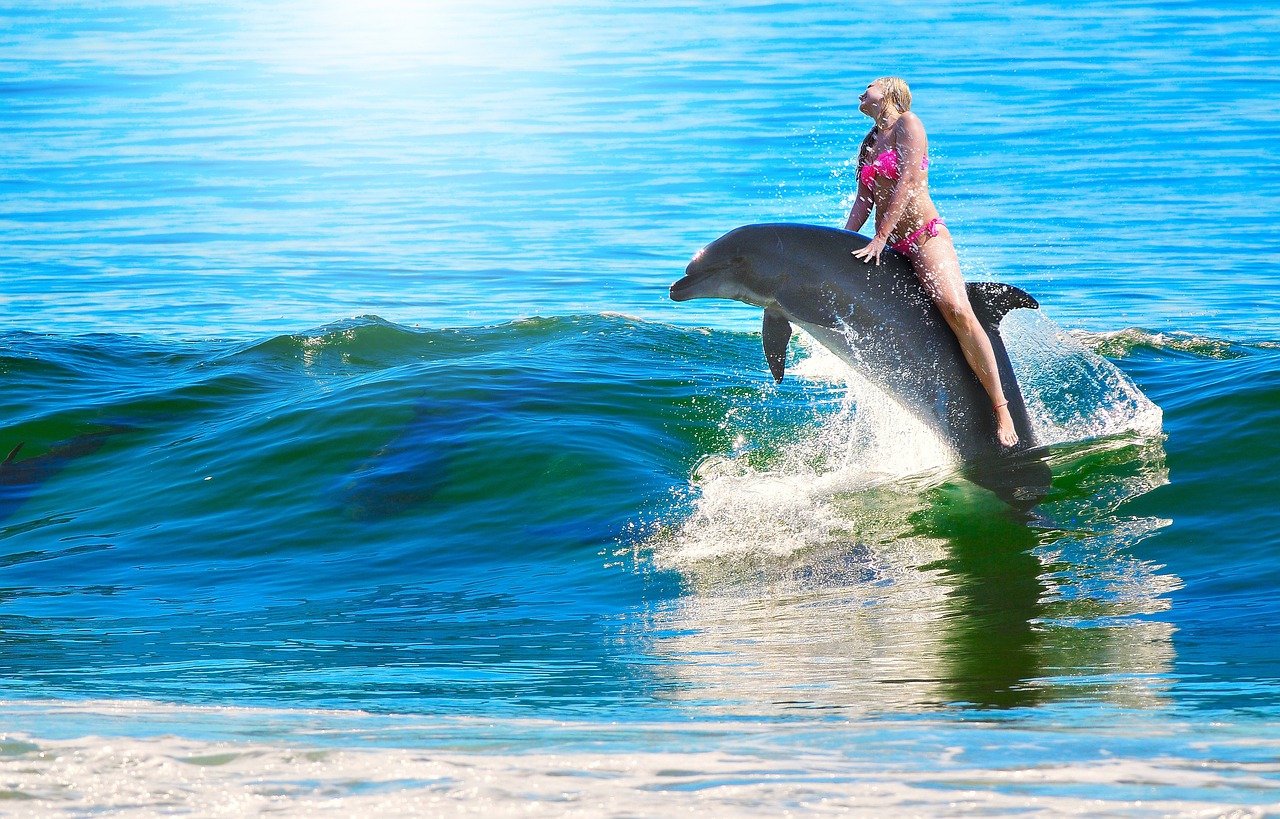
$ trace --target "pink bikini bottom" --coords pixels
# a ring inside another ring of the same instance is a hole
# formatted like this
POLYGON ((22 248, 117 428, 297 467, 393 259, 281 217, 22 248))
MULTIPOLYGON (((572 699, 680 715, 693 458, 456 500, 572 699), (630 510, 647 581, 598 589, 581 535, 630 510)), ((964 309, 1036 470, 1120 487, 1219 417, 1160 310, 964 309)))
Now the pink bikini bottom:
POLYGON ((906 254, 912 249, 918 239, 927 232, 932 237, 937 236, 939 227, 945 225, 940 218, 935 218, 903 240, 891 245, 893 249, 901 253, 906 254))

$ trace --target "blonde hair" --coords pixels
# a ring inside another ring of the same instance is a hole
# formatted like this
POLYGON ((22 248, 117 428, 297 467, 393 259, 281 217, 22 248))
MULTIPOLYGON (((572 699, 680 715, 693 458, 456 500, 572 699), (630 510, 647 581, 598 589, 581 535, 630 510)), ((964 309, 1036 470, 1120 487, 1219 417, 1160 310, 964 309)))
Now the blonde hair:
MULTIPOLYGON (((912 97, 909 86, 906 81, 901 78, 892 76, 885 76, 874 80, 874 84, 880 85, 888 102, 892 104, 900 114, 905 113, 910 110, 912 97)), ((874 123, 865 137, 859 151, 859 171, 866 160, 867 156, 879 133, 878 125, 874 123)))
POLYGON ((898 77, 888 76, 876 79, 875 83, 880 85, 887 99, 895 106, 899 113, 904 113, 910 110, 912 97, 909 87, 906 81, 898 77))

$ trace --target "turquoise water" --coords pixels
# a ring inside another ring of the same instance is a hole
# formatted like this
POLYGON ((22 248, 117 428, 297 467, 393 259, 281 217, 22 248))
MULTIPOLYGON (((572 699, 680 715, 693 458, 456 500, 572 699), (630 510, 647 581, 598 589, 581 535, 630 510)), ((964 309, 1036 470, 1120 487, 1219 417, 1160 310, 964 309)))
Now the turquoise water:
POLYGON ((157 2, 2 8, 0 187, 0 456, 22 445, 0 474, 0 791, 19 812, 135 811, 532 815, 776 814, 783 809, 894 813, 1264 814, 1280 809, 1275 464, 1280 406, 1277 131, 1280 101, 1280 13, 1262 4, 883 4, 861 11, 826 3, 628 6, 593 3, 185 5, 157 2), (729 302, 670 303, 666 292, 696 249, 736 225, 767 220, 842 224, 864 127, 853 98, 882 73, 905 75, 930 136, 932 194, 955 234, 967 277, 1011 282, 1038 297, 1044 315, 1010 315, 1003 332, 1055 476, 1052 493, 1024 520, 963 478, 946 448, 816 344, 793 341, 794 376, 775 389, 760 355, 759 311, 729 302))

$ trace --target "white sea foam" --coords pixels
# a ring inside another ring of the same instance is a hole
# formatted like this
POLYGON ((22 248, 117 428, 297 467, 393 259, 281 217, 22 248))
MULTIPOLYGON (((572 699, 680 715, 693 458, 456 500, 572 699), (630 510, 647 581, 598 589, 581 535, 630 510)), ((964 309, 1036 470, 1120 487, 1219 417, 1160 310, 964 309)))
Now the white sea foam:
MULTIPOLYGON (((962 761, 972 726, 914 722, 905 727, 911 737, 930 736, 927 752, 859 753, 856 732, 824 751, 724 741, 747 728, 729 723, 703 726, 721 737, 717 750, 580 750, 516 753, 466 753, 447 746, 370 747, 355 740, 359 720, 353 712, 336 712, 334 718, 351 729, 351 742, 247 739, 204 740, 175 735, 86 735, 56 739, 12 732, 0 739, 0 774, 6 815, 18 817, 80 816, 95 812, 127 817, 166 815, 233 816, 483 816, 487 817, 774 816, 798 812, 862 816, 1021 813, 1032 815, 1227 816, 1258 817, 1280 811, 1280 764, 1211 762, 1170 752, 1153 759, 1108 754, 1091 760, 1020 763, 1011 758, 991 767, 962 761)), ((256 720, 271 724, 286 712, 249 709, 203 709, 132 702, 124 711, 142 726, 150 718, 235 721, 248 730, 256 720)), ((83 718, 120 718, 118 703, 90 702, 71 706, 83 718)), ((676 737, 691 727, 685 723, 635 725, 632 730, 676 737)), ((541 720, 509 720, 513 732, 554 731, 541 720)), ((863 738, 891 749, 908 736, 875 739, 863 738)), ((54 716, 63 705, 41 704, 54 716)), ((1207 742, 1206 755, 1224 752, 1207 742)))

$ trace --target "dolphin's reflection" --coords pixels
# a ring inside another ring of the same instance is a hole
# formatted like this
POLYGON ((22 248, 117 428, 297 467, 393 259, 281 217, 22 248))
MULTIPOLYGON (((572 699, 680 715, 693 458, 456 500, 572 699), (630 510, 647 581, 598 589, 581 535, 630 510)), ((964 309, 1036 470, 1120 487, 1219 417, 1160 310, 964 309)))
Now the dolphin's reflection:
POLYGON ((719 496, 653 549, 656 562, 680 570, 689 592, 669 607, 652 611, 646 633, 659 635, 651 649, 662 657, 670 696, 725 711, 749 713, 803 707, 875 712, 934 709, 940 706, 1010 708, 1088 696, 1136 707, 1158 703, 1174 656, 1169 623, 1133 617, 1161 612, 1178 580, 1132 555, 1131 548, 1167 521, 1119 516, 1115 506, 1166 481, 1159 440, 1115 441, 1055 448, 1050 461, 1062 483, 1032 514, 1015 511, 985 491, 958 479, 915 493, 896 487, 808 495, 809 508, 785 491, 756 486, 754 516, 743 517, 719 496), (759 508, 772 495, 782 495, 772 519, 759 508), (735 533, 731 519, 746 525, 735 533))
POLYGON ((932 565, 943 572, 948 596, 947 639, 939 648, 945 671, 945 700, 994 707, 1010 707, 1028 704, 1035 692, 1023 684, 1041 675, 1034 624, 1043 614, 1041 599, 1047 587, 1041 579, 1042 566, 1034 551, 1039 539, 1023 516, 994 502, 984 509, 983 498, 944 497, 941 502, 916 514, 917 535, 937 538, 946 543, 946 556, 932 565))

